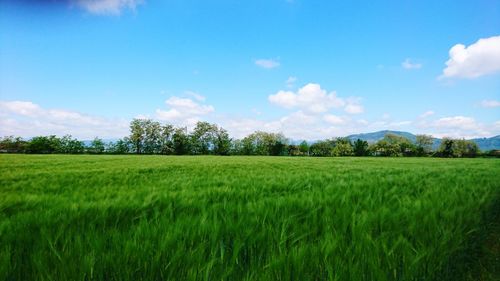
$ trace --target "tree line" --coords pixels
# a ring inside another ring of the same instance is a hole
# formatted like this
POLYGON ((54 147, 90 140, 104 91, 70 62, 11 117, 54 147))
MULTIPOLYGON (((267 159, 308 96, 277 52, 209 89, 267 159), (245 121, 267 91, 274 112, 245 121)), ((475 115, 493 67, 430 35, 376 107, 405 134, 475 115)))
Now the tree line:
POLYGON ((281 133, 272 133, 257 131, 241 139, 232 139, 224 128, 207 122, 198 122, 192 131, 188 131, 187 127, 177 127, 149 119, 133 119, 130 124, 130 135, 113 142, 106 142, 97 137, 91 141, 86 143, 68 135, 61 137, 53 136, 39 136, 26 140, 20 137, 7 136, 0 139, 0 151, 5 153, 60 154, 138 154, 187 155, 258 155, 281 156, 313 156, 317 157, 340 156, 385 156, 389 157, 412 156, 457 157, 498 156, 498 151, 492 151, 482 154, 475 142, 463 139, 443 138, 438 150, 433 150, 434 139, 428 135, 417 135, 415 143, 402 136, 391 134, 386 134, 383 139, 371 144, 366 141, 359 139, 353 142, 347 138, 336 138, 323 140, 310 143, 303 141, 298 144, 294 144, 281 133))

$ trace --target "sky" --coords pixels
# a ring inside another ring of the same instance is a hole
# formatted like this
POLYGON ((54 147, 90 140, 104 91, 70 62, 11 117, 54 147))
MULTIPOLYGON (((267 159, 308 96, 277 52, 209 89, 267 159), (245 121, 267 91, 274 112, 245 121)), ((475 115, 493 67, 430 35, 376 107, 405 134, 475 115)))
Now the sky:
POLYGON ((192 128, 197 121, 208 121, 222 126, 235 138, 241 138, 257 130, 282 133, 294 140, 315 140, 383 130, 396 130, 458 138, 489 137, 500 134, 500 4, 499 0, 451 1, 402 0, 398 1, 238 0, 0 0, 0 136, 13 135, 29 138, 38 135, 71 135, 80 139, 125 137, 129 133, 128 124, 134 118, 150 118, 166 123, 192 128))

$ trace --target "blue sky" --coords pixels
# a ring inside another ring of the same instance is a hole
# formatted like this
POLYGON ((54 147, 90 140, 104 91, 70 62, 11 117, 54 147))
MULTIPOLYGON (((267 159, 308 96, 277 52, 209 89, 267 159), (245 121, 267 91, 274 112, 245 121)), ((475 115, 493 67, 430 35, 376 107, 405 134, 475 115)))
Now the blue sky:
POLYGON ((197 120, 214 121, 228 130, 237 139, 256 130, 282 132, 290 138, 311 140, 386 129, 455 137, 487 137, 500 134, 500 3, 496 1, 347 1, 255 0, 251 1, 127 0, 95 0, 15 1, 0 1, 0 135, 20 135, 24 137, 51 134, 63 135, 68 133, 81 138, 103 137, 110 138, 126 136, 131 118, 151 118, 178 125, 192 127, 197 120))

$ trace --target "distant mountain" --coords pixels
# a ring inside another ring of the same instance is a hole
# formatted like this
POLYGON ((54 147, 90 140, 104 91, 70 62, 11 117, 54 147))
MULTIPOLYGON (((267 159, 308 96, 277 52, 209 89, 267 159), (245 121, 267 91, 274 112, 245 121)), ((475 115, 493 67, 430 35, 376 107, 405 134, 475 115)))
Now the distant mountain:
MULTIPOLYGON (((415 143, 416 135, 408 132, 398 131, 385 130, 369 133, 357 134, 346 136, 352 141, 359 139, 364 140, 370 143, 374 143, 384 138, 385 134, 392 134, 404 137, 415 143)), ((489 138, 477 138, 472 140, 479 146, 480 150, 485 151, 497 149, 500 149, 500 135, 489 138)), ((433 147, 434 149, 438 148, 442 140, 438 138, 434 138, 434 142, 433 147)))
POLYGON ((480 149, 484 151, 491 150, 499 150, 500 148, 500 135, 495 136, 490 138, 480 138, 472 139, 480 148, 480 149))
POLYGON ((408 132, 399 131, 383 130, 384 131, 380 131, 369 133, 356 134, 347 136, 347 138, 351 140, 352 141, 359 139, 367 141, 369 143, 374 143, 382 139, 383 139, 386 134, 392 134, 404 137, 408 139, 413 142, 415 142, 416 138, 417 137, 413 134, 408 132))

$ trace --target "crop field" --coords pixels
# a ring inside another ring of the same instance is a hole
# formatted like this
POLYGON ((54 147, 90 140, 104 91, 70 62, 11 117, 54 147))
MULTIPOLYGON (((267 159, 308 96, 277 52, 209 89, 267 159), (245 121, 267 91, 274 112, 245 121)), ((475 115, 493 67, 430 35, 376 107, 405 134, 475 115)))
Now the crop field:
POLYGON ((491 280, 498 277, 498 232, 492 233, 494 222, 500 220, 500 161, 496 159, 363 158, 329 158, 178 156, 0 155, 0 280, 353 280, 491 280))

